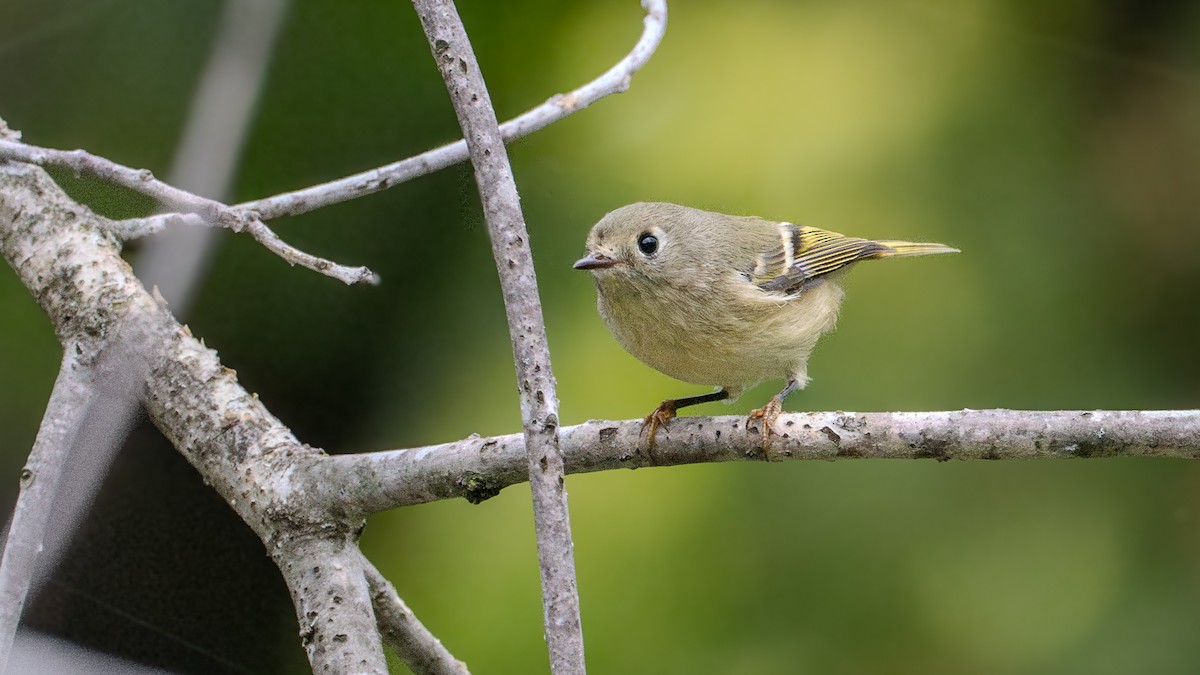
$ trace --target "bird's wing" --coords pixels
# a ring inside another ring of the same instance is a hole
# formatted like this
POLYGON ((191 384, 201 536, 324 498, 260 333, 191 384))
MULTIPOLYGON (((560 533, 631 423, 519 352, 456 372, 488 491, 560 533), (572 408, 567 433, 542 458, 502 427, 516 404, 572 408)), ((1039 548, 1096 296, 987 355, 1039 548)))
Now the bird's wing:
POLYGON ((779 240, 758 256, 751 281, 764 291, 792 295, 801 292, 806 284, 823 275, 828 274, 860 260, 897 254, 895 250, 885 243, 859 238, 847 237, 842 234, 817 228, 786 223, 778 223, 779 240))

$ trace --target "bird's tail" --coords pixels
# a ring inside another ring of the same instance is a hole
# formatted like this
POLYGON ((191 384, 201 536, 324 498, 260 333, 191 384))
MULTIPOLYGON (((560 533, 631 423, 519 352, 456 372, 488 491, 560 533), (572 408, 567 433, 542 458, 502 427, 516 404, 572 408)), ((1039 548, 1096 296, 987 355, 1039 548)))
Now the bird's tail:
POLYGON ((874 242, 886 248, 877 252, 873 257, 895 257, 928 255, 946 253, 958 253, 960 250, 938 243, 922 243, 894 240, 883 240, 874 242))

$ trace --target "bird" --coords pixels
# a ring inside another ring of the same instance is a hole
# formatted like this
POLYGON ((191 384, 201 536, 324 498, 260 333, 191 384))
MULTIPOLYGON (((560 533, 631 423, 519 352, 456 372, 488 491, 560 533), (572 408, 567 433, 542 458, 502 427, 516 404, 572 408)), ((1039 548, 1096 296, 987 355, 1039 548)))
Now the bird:
POLYGON ((682 382, 716 387, 712 393, 665 400, 643 420, 642 433, 652 450, 656 433, 683 408, 705 402, 736 400, 746 389, 768 379, 782 378, 786 385, 762 407, 752 410, 747 421, 761 420, 762 450, 767 460, 770 438, 786 397, 808 385, 807 362, 820 337, 834 329, 844 293, 841 283, 847 270, 862 260, 960 252, 944 244, 858 238, 814 227, 754 217, 729 215, 663 202, 637 202, 610 211, 592 227, 586 241, 586 255, 574 263, 574 269, 588 271, 594 276, 599 314, 621 347, 643 363, 682 382))

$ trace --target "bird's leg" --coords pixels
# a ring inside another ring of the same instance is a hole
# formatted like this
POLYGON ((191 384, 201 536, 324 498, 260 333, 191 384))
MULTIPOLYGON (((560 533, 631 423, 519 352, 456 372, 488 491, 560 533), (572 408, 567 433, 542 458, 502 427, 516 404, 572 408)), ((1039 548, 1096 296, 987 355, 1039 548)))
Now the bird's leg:
POLYGON ((682 398, 665 400, 649 415, 644 419, 642 427, 642 434, 648 434, 648 449, 652 450, 655 443, 655 434, 659 428, 666 425, 668 421, 676 416, 676 411, 682 408, 703 403, 725 400, 730 396, 726 390, 721 390, 708 394, 682 398))
POLYGON ((747 422, 757 419, 762 419, 762 451, 765 459, 770 462, 769 448, 771 436, 775 433, 773 428, 776 420, 782 412, 783 400, 792 393, 800 388, 800 381, 791 377, 784 388, 767 402, 765 406, 752 410, 749 415, 747 422))

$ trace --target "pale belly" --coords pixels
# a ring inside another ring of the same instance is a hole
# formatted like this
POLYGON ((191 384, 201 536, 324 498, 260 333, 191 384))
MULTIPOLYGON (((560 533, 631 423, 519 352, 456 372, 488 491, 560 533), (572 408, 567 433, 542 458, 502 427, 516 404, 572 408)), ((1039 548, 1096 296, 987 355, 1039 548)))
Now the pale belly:
POLYGON ((601 285, 599 311, 618 342, 636 358, 659 371, 680 380, 696 384, 718 386, 737 391, 766 379, 795 377, 804 384, 808 357, 820 336, 834 327, 843 292, 835 282, 814 285, 796 298, 784 301, 770 298, 748 284, 740 297, 721 297, 709 293, 698 299, 684 296, 646 298, 622 286, 601 285), (692 311, 681 311, 681 307, 697 308, 692 311))

